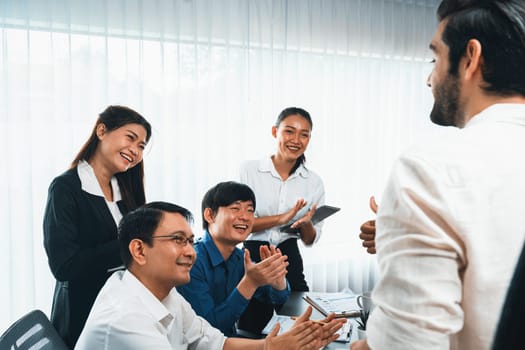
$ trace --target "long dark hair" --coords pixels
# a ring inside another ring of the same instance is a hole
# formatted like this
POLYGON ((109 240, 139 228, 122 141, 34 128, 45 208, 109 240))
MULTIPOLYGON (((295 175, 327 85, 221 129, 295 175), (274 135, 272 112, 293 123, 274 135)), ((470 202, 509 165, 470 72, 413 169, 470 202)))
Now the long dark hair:
MULTIPOLYGON (((313 127, 313 123, 310 114, 305 110, 301 108, 295 107, 287 107, 279 114, 275 123, 275 127, 279 127, 280 123, 289 116, 294 115, 299 115, 308 121, 310 125, 310 129, 314 128, 313 127)), ((297 158, 296 162, 288 174, 291 175, 298 169, 300 165, 304 163, 306 160, 304 153, 299 157, 297 158)))
MULTIPOLYGON (((69 167, 73 168, 77 166, 81 160, 90 161, 94 155, 99 143, 99 140, 96 133, 97 127, 103 123, 107 131, 111 131, 128 124, 137 124, 142 125, 147 131, 146 142, 148 142, 151 136, 151 126, 147 120, 134 110, 124 106, 110 106, 100 113, 90 136, 86 142, 82 147, 69 167)), ((145 194, 143 176, 144 178, 144 163, 143 159, 139 164, 124 172, 116 174, 122 197, 122 201, 127 212, 145 204, 145 194)))

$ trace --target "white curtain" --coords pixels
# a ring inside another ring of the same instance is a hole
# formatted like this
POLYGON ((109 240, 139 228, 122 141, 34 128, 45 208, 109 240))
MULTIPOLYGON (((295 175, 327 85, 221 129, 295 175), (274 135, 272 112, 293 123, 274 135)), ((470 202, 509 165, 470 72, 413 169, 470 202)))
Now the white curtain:
POLYGON ((279 111, 288 106, 301 106, 310 112, 314 121, 312 140, 307 153, 307 166, 321 175, 325 182, 327 203, 343 209, 326 221, 319 245, 303 249, 307 278, 314 291, 335 291, 348 287, 358 292, 372 288, 376 277, 375 258, 363 252, 358 235, 360 223, 373 217, 368 207, 368 197, 374 193, 379 199, 393 160, 406 147, 416 141, 440 136, 427 119, 433 101, 425 82, 430 69, 428 44, 434 32, 437 0, 41 0, 0 0, 0 142, 4 162, 0 169, 0 217, 2 242, 0 251, 0 331, 29 310, 38 307, 49 314, 54 284, 42 242, 42 219, 49 182, 64 171, 88 135, 98 114, 109 104, 122 104, 138 110, 153 124, 154 134, 145 158, 147 200, 167 200, 187 207, 196 215, 195 234, 201 235, 199 206, 204 191, 219 181, 237 178, 239 162, 270 154, 276 145, 269 131, 279 111))

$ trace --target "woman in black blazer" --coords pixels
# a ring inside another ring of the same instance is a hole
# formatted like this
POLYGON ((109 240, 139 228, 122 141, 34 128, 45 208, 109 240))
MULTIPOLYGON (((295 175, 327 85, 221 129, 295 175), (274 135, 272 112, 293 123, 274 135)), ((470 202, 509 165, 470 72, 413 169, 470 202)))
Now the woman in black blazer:
POLYGON ((57 280, 51 314, 51 320, 70 348, 74 347, 98 293, 111 273, 122 265, 117 238, 117 226, 121 216, 145 203, 143 176, 144 172, 142 157, 144 148, 151 137, 151 126, 140 114, 126 107, 120 106, 109 106, 99 117, 88 140, 83 146, 67 171, 53 180, 49 188, 43 224, 44 234, 44 244, 51 270, 57 280))

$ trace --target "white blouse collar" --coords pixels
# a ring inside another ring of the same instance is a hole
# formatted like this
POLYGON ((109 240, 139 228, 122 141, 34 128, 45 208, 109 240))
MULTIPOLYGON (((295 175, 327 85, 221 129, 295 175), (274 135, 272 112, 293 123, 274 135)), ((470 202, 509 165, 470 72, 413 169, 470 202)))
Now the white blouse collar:
MULTIPOLYGON (((90 164, 84 160, 81 160, 78 165, 77 168, 79 178, 80 178, 82 190, 96 196, 105 197, 94 173, 94 171, 90 164)), ((117 202, 122 199, 119 186, 118 181, 114 175, 111 179, 111 184, 113 195, 113 202, 117 202)))
MULTIPOLYGON (((272 155, 260 159, 259 164, 259 171, 264 172, 269 172, 275 177, 280 179, 280 176, 275 168, 275 167, 272 160, 272 155)), ((304 178, 308 178, 309 174, 307 168, 303 165, 305 164, 301 164, 290 178, 292 178, 298 175, 300 175, 304 178)))

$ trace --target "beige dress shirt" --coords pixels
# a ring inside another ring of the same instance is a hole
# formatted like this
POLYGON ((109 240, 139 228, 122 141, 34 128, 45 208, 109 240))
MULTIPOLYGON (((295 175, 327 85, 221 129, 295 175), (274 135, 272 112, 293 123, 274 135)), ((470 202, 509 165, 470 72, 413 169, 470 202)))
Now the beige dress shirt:
POLYGON ((489 349, 507 289, 525 237, 525 104, 500 104, 491 106, 473 118, 465 128, 438 143, 420 146, 405 153, 395 164, 378 213, 376 241, 380 278, 372 296, 376 307, 369 320, 367 332, 369 346, 374 350, 416 349, 421 350, 444 349, 478 350, 489 349))

